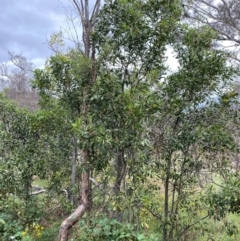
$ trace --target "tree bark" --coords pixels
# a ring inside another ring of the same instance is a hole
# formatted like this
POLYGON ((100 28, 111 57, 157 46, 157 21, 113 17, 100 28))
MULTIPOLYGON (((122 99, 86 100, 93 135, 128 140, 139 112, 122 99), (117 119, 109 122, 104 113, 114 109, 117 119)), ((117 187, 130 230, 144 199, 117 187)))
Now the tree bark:
POLYGON ((124 156, 124 152, 121 150, 117 155, 116 165, 116 169, 117 173, 115 182, 113 190, 115 196, 117 196, 119 194, 122 180, 124 176, 125 170, 124 156))
MULTIPOLYGON (((117 154, 116 165, 116 169, 117 173, 113 189, 113 193, 116 198, 119 195, 121 188, 122 181, 125 175, 126 169, 126 163, 124 157, 124 150, 119 150, 119 153, 117 154)), ((120 210, 117 209, 117 210, 112 211, 111 215, 110 215, 111 217, 117 219, 119 222, 121 218, 120 214, 120 210)))
POLYGON ((72 190, 76 182, 76 166, 78 154, 77 142, 75 136, 73 140, 74 142, 73 158, 72 161, 72 168, 71 183, 70 199, 71 204, 73 205, 74 203, 74 197, 73 190, 72 190))
POLYGON ((168 159, 167 162, 167 169, 165 183, 165 197, 164 206, 164 217, 163 234, 163 241, 168 241, 168 227, 167 229, 169 218, 169 185, 170 175, 171 159, 168 159))
POLYGON ((75 211, 67 218, 62 222, 59 232, 58 241, 67 241, 70 233, 71 228, 78 222, 88 208, 89 206, 89 198, 90 182, 89 184, 90 172, 88 167, 89 159, 89 153, 87 150, 83 150, 82 155, 83 159, 82 163, 84 169, 81 175, 81 181, 82 179, 81 188, 81 203, 75 211))
POLYGON ((81 204, 67 219, 65 219, 61 225, 59 232, 58 241, 67 241, 69 236, 69 233, 73 225, 77 223, 80 218, 84 215, 86 209, 86 205, 85 204, 81 204))

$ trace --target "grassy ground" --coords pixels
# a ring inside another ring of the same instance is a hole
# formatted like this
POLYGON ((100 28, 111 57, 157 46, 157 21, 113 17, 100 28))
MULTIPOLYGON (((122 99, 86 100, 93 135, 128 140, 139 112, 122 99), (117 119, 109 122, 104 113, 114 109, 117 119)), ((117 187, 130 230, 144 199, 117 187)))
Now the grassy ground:
MULTIPOLYGON (((223 220, 219 221, 215 221, 211 219, 206 220, 204 231, 200 229, 201 235, 194 235, 197 231, 189 234, 189 237, 186 236, 186 241, 230 241, 234 240, 236 241, 240 240, 240 215, 234 214, 228 214, 223 220)), ((34 234, 29 234, 24 237, 23 241, 57 241, 58 231, 60 226, 65 217, 61 207, 62 204, 60 200, 54 200, 50 203, 47 203, 48 206, 46 208, 47 212, 47 216, 42 219, 39 223, 40 226, 44 228, 41 231, 41 235, 37 236, 34 234)), ((47 187, 47 181, 36 178, 33 183, 33 185, 37 185, 44 188, 47 187)), ((40 202, 46 202, 46 194, 39 194, 38 197, 40 202)), ((222 180, 218 176, 214 176, 214 183, 221 184, 222 180)), ((155 198, 159 199, 159 196, 157 197, 152 197, 154 200, 155 198)), ((152 226, 151 222, 147 224, 152 226)), ((162 188, 160 192, 162 194, 162 188)), ((161 233, 161 230, 157 231, 161 233)), ((159 190, 157 194, 159 195, 159 190)), ((146 219, 148 215, 144 218, 146 219)), ((74 230, 77 232, 79 230, 74 230)), ((216 185, 216 189, 218 188, 216 185)))

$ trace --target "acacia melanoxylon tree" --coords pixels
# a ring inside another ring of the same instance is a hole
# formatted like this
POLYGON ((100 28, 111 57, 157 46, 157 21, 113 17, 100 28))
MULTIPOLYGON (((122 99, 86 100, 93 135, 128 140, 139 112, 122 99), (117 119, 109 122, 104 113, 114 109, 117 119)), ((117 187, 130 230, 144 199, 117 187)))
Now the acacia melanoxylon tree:
MULTIPOLYGON (((90 203, 89 201, 91 193, 89 180, 90 176, 90 168, 89 164, 90 160, 90 148, 87 144, 87 139, 89 135, 87 127, 89 123, 88 108, 89 110, 89 98, 92 86, 94 85, 97 76, 96 67, 96 58, 95 54, 96 52, 94 44, 91 44, 90 37, 94 30, 96 23, 96 17, 99 11, 100 5, 100 1, 96 0, 93 6, 93 11, 91 11, 88 0, 84 1, 77 1, 73 0, 73 5, 78 12, 82 28, 82 37, 83 47, 80 52, 81 52, 80 60, 78 55, 76 60, 73 55, 69 57, 75 60, 73 67, 67 57, 61 55, 51 61, 50 64, 52 69, 52 73, 38 70, 35 75, 36 79, 35 84, 42 92, 49 94, 49 90, 54 89, 56 94, 59 94, 62 101, 67 104, 72 113, 75 112, 74 118, 81 117, 83 129, 85 127, 86 132, 85 138, 81 140, 83 143, 81 151, 81 161, 82 165, 81 182, 81 199, 80 204, 76 210, 62 223, 59 233, 58 241, 59 240, 63 241, 68 239, 69 231, 72 227, 82 216, 86 210, 90 208, 90 203), (77 93, 78 88, 82 89, 77 93), (42 85, 38 83, 44 83, 42 85)), ((76 158, 73 159, 73 166, 72 183, 74 183, 75 164, 76 158)), ((74 137, 74 148, 76 153, 76 140, 74 137)))
MULTIPOLYGON (((155 136, 154 150, 158 149, 160 154, 156 161, 156 165, 160 167, 165 194, 164 199, 164 214, 159 216, 163 225, 163 240, 166 241, 185 234, 193 226, 191 222, 187 224, 177 222, 171 218, 181 219, 178 211, 181 203, 185 201, 188 195, 183 193, 186 186, 195 186, 197 182, 192 182, 204 165, 200 160, 194 160, 195 145, 198 147, 197 151, 203 155, 229 149, 233 148, 233 139, 228 134, 225 120, 222 115, 229 107, 226 103, 236 94, 231 90, 230 80, 233 70, 227 67, 223 52, 212 49, 212 41, 217 34, 205 26, 195 29, 179 24, 181 12, 177 2, 144 2, 140 1, 124 2, 109 1, 105 6, 98 26, 96 36, 97 42, 96 46, 103 57, 102 61, 107 66, 104 70, 117 79, 125 94, 128 90, 132 96, 136 95, 141 97, 139 106, 145 106, 140 122, 144 122, 144 115, 146 128, 150 122, 156 123, 152 127, 154 131, 149 136, 155 136), (165 62, 164 55, 166 44, 172 45, 180 65, 176 72, 165 77, 164 66, 165 62), (219 136, 219 140, 215 140, 215 136, 219 136), (214 95, 218 100, 214 102, 214 95), (157 19, 161 16, 161 20, 157 19)), ((216 162, 209 162, 211 169, 215 166, 216 162)), ((116 164, 118 171, 123 166, 116 164)), ((201 218, 192 221, 198 223, 201 218)), ((133 102, 137 100, 132 98, 133 102)))
POLYGON ((227 125, 228 121, 231 117, 227 115, 230 106, 229 102, 235 97, 234 91, 231 87, 231 77, 233 73, 233 69, 226 67, 226 59, 223 52, 211 49, 212 40, 215 34, 211 29, 204 27, 197 29, 182 26, 179 38, 182 42, 173 44, 176 52, 176 56, 179 62, 179 67, 177 73, 170 74, 157 90, 162 103, 161 109, 158 116, 154 119, 157 127, 152 134, 155 138, 156 149, 160 150, 160 158, 158 158, 160 170, 163 171, 162 180, 164 183, 164 199, 163 240, 171 240, 175 237, 181 237, 181 235, 185 235, 186 231, 192 227, 192 223, 198 223, 201 218, 206 218, 208 214, 205 216, 186 224, 181 223, 181 212, 179 213, 180 208, 184 206, 188 198, 188 188, 193 188, 199 185, 197 181, 197 174, 206 169, 211 172, 213 170, 220 173, 224 168, 227 151, 235 149, 234 141, 229 132, 227 125), (213 159, 218 155, 218 160, 213 159))

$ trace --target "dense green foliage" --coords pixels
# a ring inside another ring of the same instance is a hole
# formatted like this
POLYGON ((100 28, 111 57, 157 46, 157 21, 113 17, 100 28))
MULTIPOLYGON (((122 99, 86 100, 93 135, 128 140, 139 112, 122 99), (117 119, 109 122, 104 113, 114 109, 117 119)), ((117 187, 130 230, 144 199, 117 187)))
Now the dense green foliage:
POLYGON ((46 62, 45 68, 35 70, 32 85, 38 91, 40 98, 40 108, 34 112, 27 111, 10 102, 4 95, 0 96, 0 240, 55 240, 57 236, 55 223, 76 208, 80 199, 80 174, 89 169, 91 188, 91 204, 87 213, 79 222, 71 235, 72 240, 134 240, 138 241, 153 240, 173 241, 178 240, 197 240, 201 241, 203 237, 210 238, 215 235, 217 227, 211 220, 221 220, 228 235, 237 235, 237 226, 228 220, 229 213, 239 214, 239 175, 231 170, 232 157, 238 155, 237 132, 233 133, 238 125, 238 110, 233 111, 232 107, 237 96, 232 85, 232 80, 236 71, 227 65, 224 53, 212 47, 212 39, 216 37, 216 33, 204 25, 197 28, 181 23, 181 6, 179 1, 132 1, 128 0, 110 1, 105 3, 100 14, 95 31, 92 35, 91 44, 97 47, 97 60, 88 58, 77 50, 69 50, 67 54, 57 53, 46 62), (173 72, 169 71, 166 62, 166 50, 172 48, 179 65, 173 72), (89 162, 83 164, 80 150, 89 150, 89 162), (208 226, 214 226, 212 231, 208 226))

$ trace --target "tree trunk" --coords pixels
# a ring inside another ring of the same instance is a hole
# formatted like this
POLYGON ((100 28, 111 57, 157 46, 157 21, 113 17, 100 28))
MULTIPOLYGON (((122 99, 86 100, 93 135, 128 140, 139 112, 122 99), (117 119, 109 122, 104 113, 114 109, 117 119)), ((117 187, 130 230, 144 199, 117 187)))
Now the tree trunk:
POLYGON ((73 189, 76 182, 76 166, 78 154, 77 142, 75 136, 74 139, 74 148, 73 152, 72 167, 71 182, 70 199, 71 204, 74 205, 74 198, 73 189))
MULTIPOLYGON (((114 186, 113 189, 113 193, 116 198, 118 196, 121 189, 121 184, 123 179, 125 175, 126 167, 126 163, 124 157, 124 151, 122 150, 120 150, 117 155, 116 164, 116 169, 117 173, 114 186)), ((120 210, 116 209, 111 213, 111 217, 117 219, 119 222, 121 218, 120 211, 120 210)))
POLYGON ((89 153, 86 149, 82 152, 83 160, 84 161, 82 161, 84 169, 81 176, 82 183, 81 184, 81 203, 78 207, 69 217, 65 219, 61 225, 59 232, 58 241, 67 241, 70 233, 70 231, 74 224, 76 224, 84 214, 87 209, 88 209, 89 205, 89 192, 90 187, 89 178, 90 178, 88 165, 89 159, 89 153))
POLYGON ((167 169, 165 183, 165 193, 164 210, 164 217, 163 234, 163 241, 168 241, 168 230, 169 214, 169 187, 170 171, 171 164, 171 160, 170 158, 167 162, 167 169))
POLYGON ((119 194, 122 180, 124 176, 125 171, 124 154, 124 153, 121 149, 117 155, 116 164, 116 169, 117 173, 115 182, 113 190, 114 196, 117 196, 119 194))
POLYGON ((73 225, 78 222, 78 221, 83 215, 85 213, 86 207, 84 204, 82 204, 66 219, 65 219, 61 225, 59 232, 58 241, 66 241, 68 240, 69 232, 73 225))

